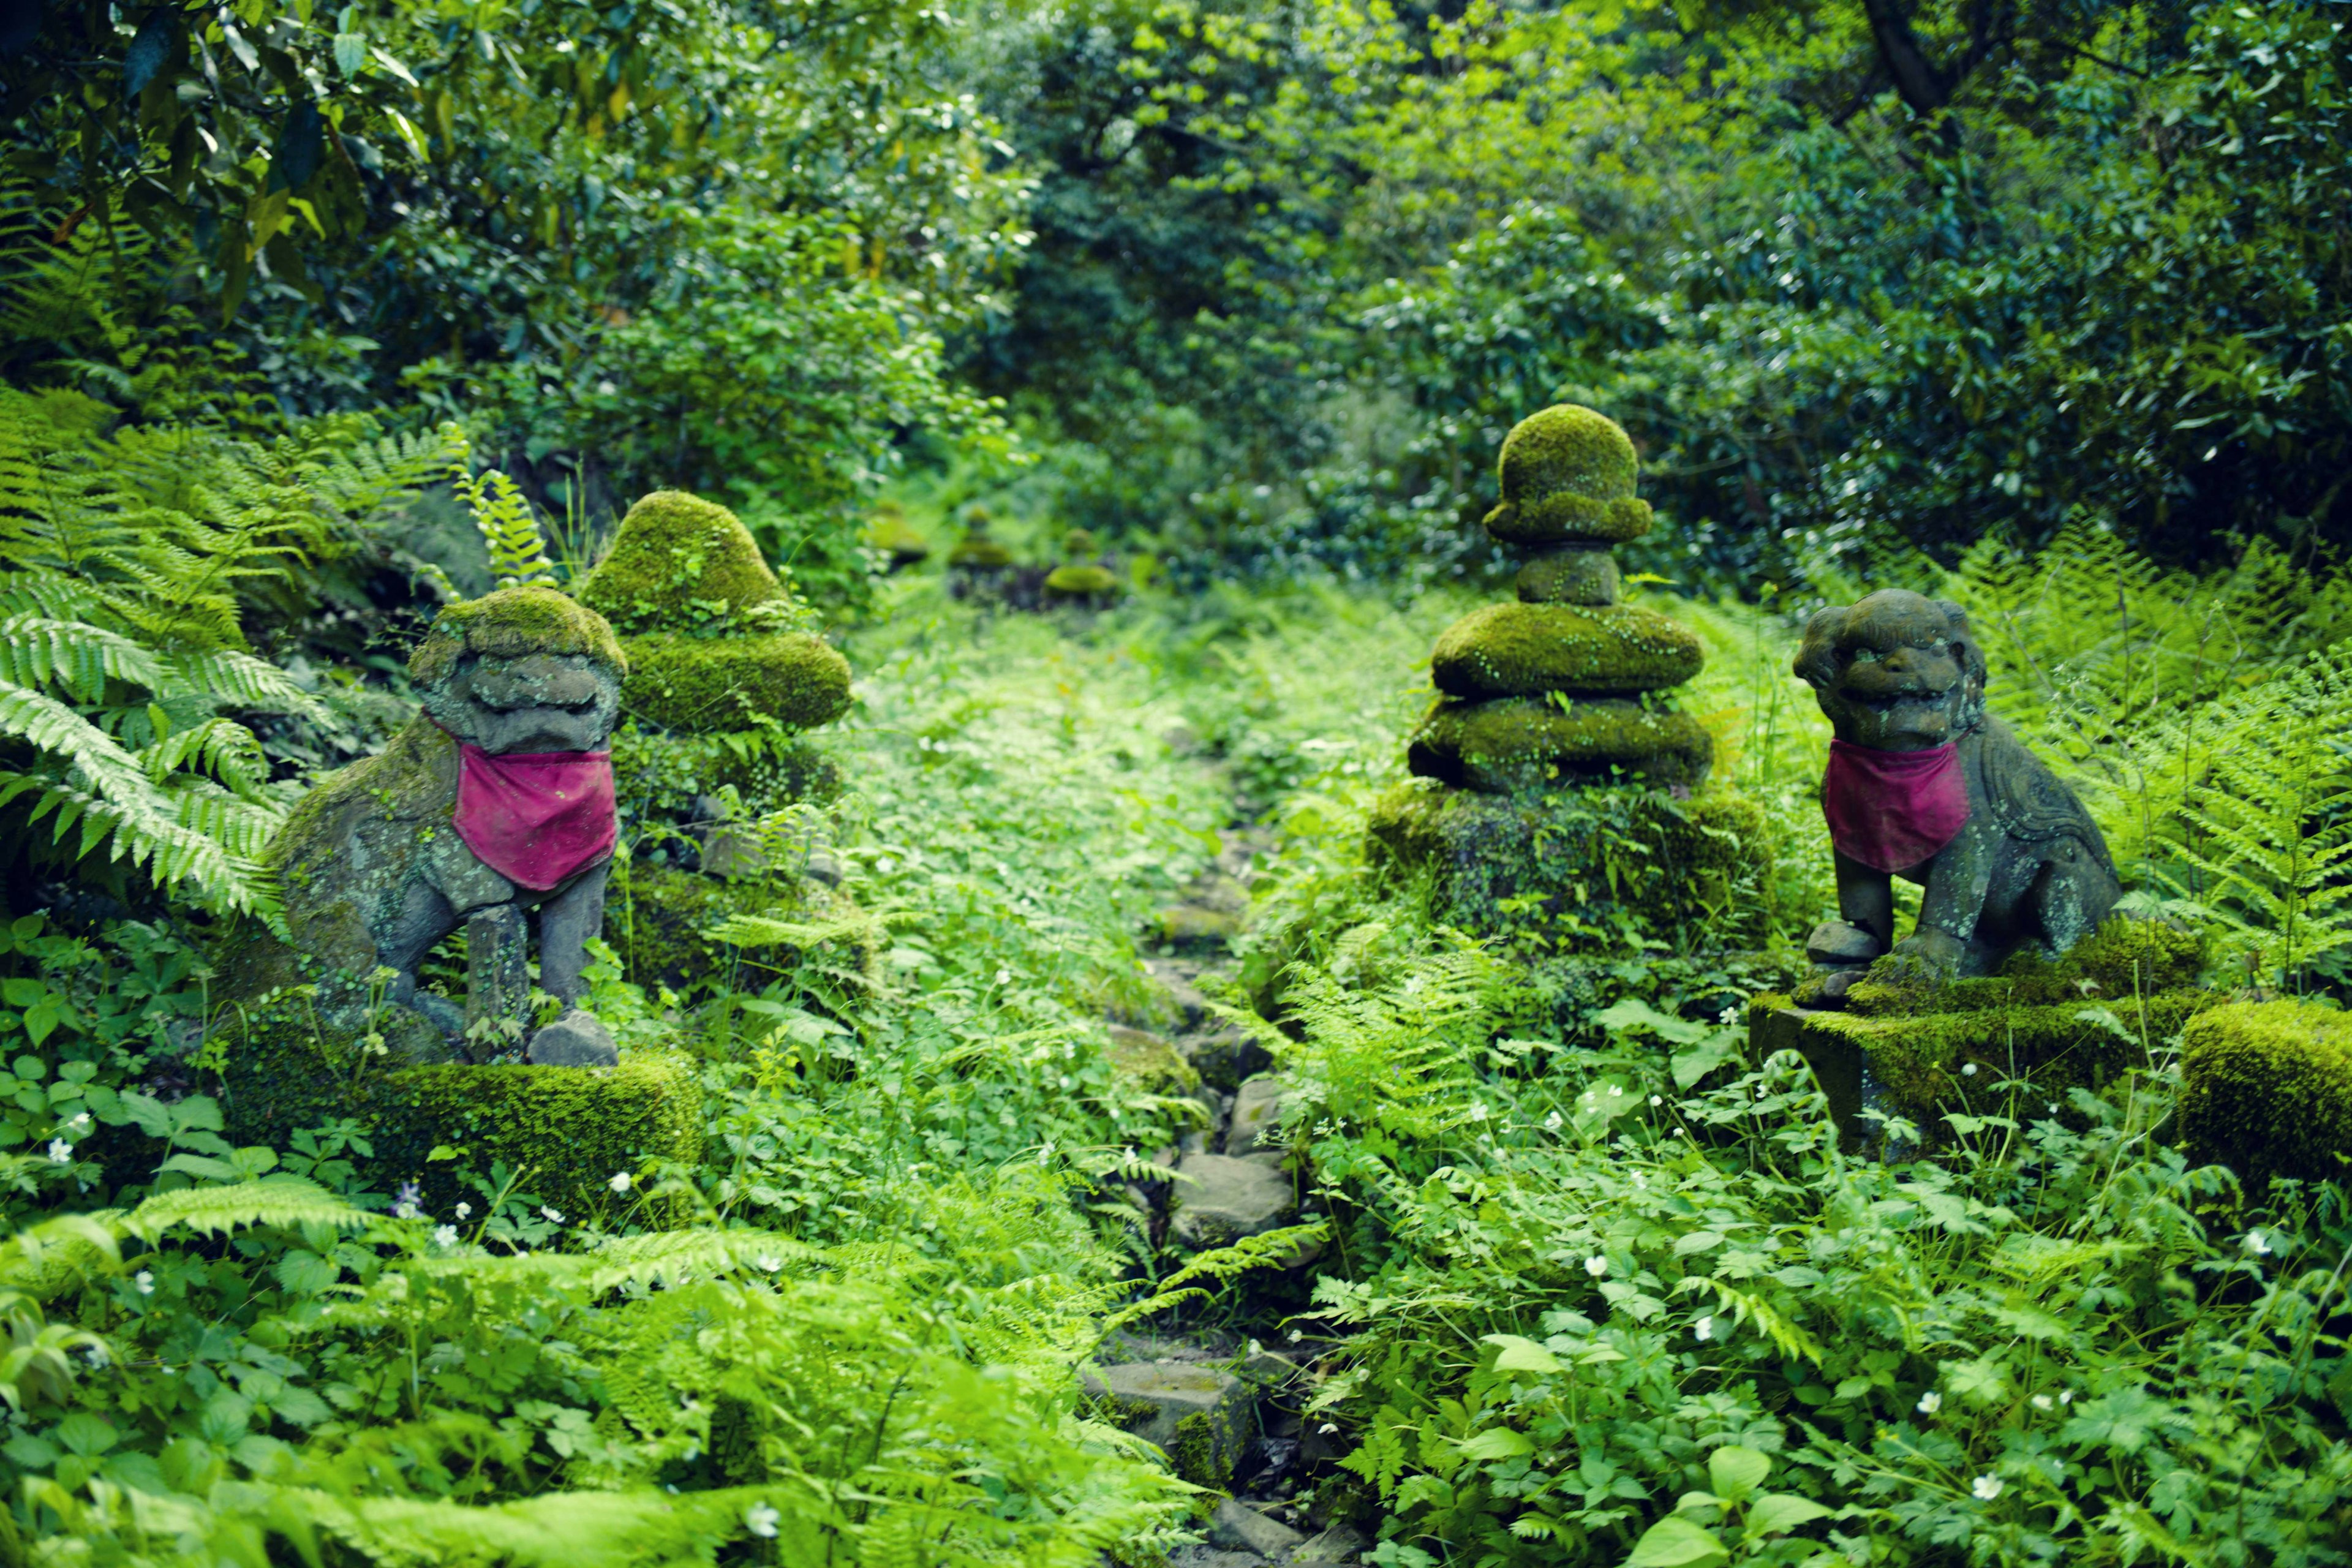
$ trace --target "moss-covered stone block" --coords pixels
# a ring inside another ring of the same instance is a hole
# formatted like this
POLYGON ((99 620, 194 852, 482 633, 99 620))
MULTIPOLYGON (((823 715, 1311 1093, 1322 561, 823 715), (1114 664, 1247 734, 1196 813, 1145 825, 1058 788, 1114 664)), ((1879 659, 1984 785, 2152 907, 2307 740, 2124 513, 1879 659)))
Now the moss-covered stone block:
POLYGON ((1108 1058, 1115 1071, 1129 1084, 1146 1093, 1173 1098, 1191 1094, 1200 1087, 1201 1076, 1172 1042, 1146 1031, 1121 1026, 1109 1027, 1108 1058))
POLYGON ((789 593, 764 558, 751 534, 730 510, 687 492, 658 490, 633 505, 604 557, 581 584, 580 600, 625 631, 676 629, 730 616, 790 599, 789 593))
POLYGON ((1841 1007, 1821 1006, 1818 983, 1753 999, 1748 1008, 1751 1042, 1759 1052, 1795 1048, 1807 1057, 1831 1096, 1832 1111, 1851 1132, 1862 1104, 1876 1102, 1916 1123, 1932 1142, 1941 1134, 1946 1114, 1995 1110, 1994 1085, 2021 1079, 2039 1096, 2055 1100, 2073 1088, 2100 1089, 2148 1064, 2150 1052, 2223 998, 2199 985, 2202 948, 2197 936, 2163 924, 2115 916, 2056 963, 2027 952, 2012 956, 2000 973, 1931 985, 1856 981, 1841 1007))
POLYGON ((1409 740, 1407 762, 1412 774, 1488 795, 1539 792, 1566 781, 1635 779, 1664 786, 1692 788, 1704 782, 1713 760, 1713 738, 1691 715, 1626 700, 1586 700, 1562 704, 1535 698, 1441 701, 1409 740))
POLYGON ((383 1184, 415 1181, 426 1212, 446 1216, 461 1198, 480 1199, 457 1186, 458 1173, 485 1173, 497 1161, 527 1173, 518 1185, 570 1215, 588 1215, 610 1205, 609 1178, 617 1172, 639 1173, 650 1161, 696 1163, 702 1152, 703 1104, 697 1068, 682 1053, 629 1049, 612 1068, 446 1065, 400 1068, 362 1055, 359 1044, 317 1030, 297 1007, 281 1006, 240 1018, 221 1098, 226 1131, 233 1142, 285 1148, 291 1132, 345 1117, 370 1128, 371 1165, 383 1184), (464 1152, 457 1161, 428 1159, 434 1147, 445 1144, 464 1152))
POLYGON ((2273 1177, 2352 1182, 2352 1015, 2295 999, 2215 1005, 2189 1021, 2183 1037, 2180 1122, 2183 1143, 2196 1160, 2230 1166, 2254 1197, 2273 1177))
POLYGON ((1608 549, 1563 549, 1542 554, 1524 564, 1515 578, 1517 597, 1524 603, 1609 605, 1618 603, 1621 592, 1621 574, 1615 558, 1608 549))
POLYGON ((744 730, 766 720, 794 729, 810 729, 838 718, 851 706, 851 670, 845 658, 821 638, 803 632, 715 638, 656 634, 629 639, 630 671, 622 689, 625 708, 634 716, 687 734, 744 730))
POLYGON ((1583 541, 1616 543, 1638 539, 1650 529, 1651 507, 1634 496, 1639 460, 1623 429, 1593 409, 1573 405, 1557 405, 1522 420, 1506 437, 1497 464, 1501 502, 1486 518, 1486 530, 1498 541, 1528 545, 1583 541))
POLYGON ((520 658, 534 654, 587 656, 625 672, 627 664, 612 626, 601 615, 552 588, 535 585, 501 590, 477 599, 445 605, 411 657, 408 668, 413 679, 426 685, 441 680, 467 653, 487 658, 520 658))
POLYGON ((1533 695, 1557 691, 1576 694, 1626 694, 1663 689, 1689 680, 1704 665, 1704 648, 1692 630, 1654 611, 1630 605, 1591 606, 1508 602, 1482 606, 1452 624, 1439 638, 1433 652, 1432 679, 1441 692, 1465 697, 1533 695))
POLYGON ((1684 800, 1660 790, 1632 786, 1570 788, 1547 794, 1496 796, 1403 784, 1377 801, 1368 818, 1368 858, 1381 874, 1429 873, 1433 915, 1447 923, 1491 936, 1540 935, 1547 943, 1612 930, 1621 915, 1655 925, 1706 925, 1717 941, 1733 938, 1718 922, 1741 887, 1769 872, 1766 814, 1753 798, 1728 789, 1711 789, 1684 800))
POLYGON ((1115 596, 1121 587, 1117 575, 1102 566, 1082 563, 1063 565, 1055 569, 1044 579, 1043 591, 1046 596, 1066 601, 1101 600, 1115 596))

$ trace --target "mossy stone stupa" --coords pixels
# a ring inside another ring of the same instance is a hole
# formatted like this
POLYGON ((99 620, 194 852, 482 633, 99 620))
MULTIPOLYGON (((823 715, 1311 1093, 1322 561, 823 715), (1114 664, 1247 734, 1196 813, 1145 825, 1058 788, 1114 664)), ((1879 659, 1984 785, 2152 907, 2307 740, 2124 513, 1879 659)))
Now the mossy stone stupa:
POLYGON ((1507 794, 1566 777, 1638 777, 1661 785, 1693 787, 1704 781, 1712 760, 1711 742, 1696 721, 1642 699, 1685 683, 1704 663, 1698 640, 1688 629, 1657 612, 1619 603, 1620 577, 1611 545, 1641 538, 1652 525, 1651 508, 1634 495, 1637 459, 1631 441, 1616 424, 1590 408, 1561 404, 1523 420, 1505 440, 1498 466, 1502 500, 1485 521, 1496 541, 1538 550, 1517 575, 1518 602, 1483 606, 1446 629, 1433 650, 1433 681, 1444 696, 1412 739, 1408 763, 1415 774, 1485 793, 1507 794))
POLYGON ((1117 596, 1121 587, 1118 576, 1100 562, 1100 547, 1090 531, 1073 529, 1065 541, 1065 552, 1068 559, 1046 575, 1040 588, 1045 600, 1065 604, 1104 605, 1117 596))
POLYGON ((1395 791, 1376 806, 1370 826, 1376 858, 1435 868, 1445 917, 1476 930, 1515 923, 1506 910, 1539 906, 1542 919, 1570 912, 1589 921, 1611 904, 1642 906, 1662 914, 1719 903, 1727 881, 1745 867, 1762 824, 1755 804, 1722 789, 1700 794, 1714 760, 1710 734, 1668 695, 1700 671, 1705 658, 1697 637, 1668 616, 1620 602, 1621 574, 1612 546, 1643 537, 1653 523, 1651 507, 1635 495, 1637 459, 1631 440, 1614 422, 1588 407, 1559 404, 1523 420, 1507 437, 1498 460, 1501 501, 1484 520, 1493 539, 1532 552, 1516 576, 1517 601, 1481 606, 1445 629, 1433 648, 1431 675, 1441 697, 1409 739, 1408 767, 1421 783, 1395 791), (1649 846, 1647 867, 1604 866, 1604 842, 1631 838, 1649 846), (1597 785, 1630 785, 1605 797, 1579 794, 1597 785))

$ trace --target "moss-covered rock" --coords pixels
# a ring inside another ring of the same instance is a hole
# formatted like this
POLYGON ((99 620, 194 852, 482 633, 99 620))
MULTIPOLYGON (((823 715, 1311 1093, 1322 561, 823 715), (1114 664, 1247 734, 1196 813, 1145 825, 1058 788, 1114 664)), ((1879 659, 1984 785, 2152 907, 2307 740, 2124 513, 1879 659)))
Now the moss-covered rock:
POLYGON ((1380 875, 1429 874, 1433 911, 1444 922, 1492 934, 1540 931, 1549 937, 1610 928, 1621 913, 1662 928, 1706 922, 1715 941, 1738 939, 1715 922, 1738 888, 1769 873, 1769 842, 1765 814, 1754 798, 1717 787, 1681 800, 1655 788, 1595 785, 1502 796, 1404 784, 1381 796, 1368 816, 1367 859, 1380 875))
POLYGON ((791 596, 740 521, 728 509, 684 491, 659 491, 644 497, 629 510, 606 553, 581 585, 580 600, 625 631, 678 630, 788 601, 791 596))
POLYGON ((1090 561, 1100 553, 1100 546, 1094 532, 1085 529, 1072 529, 1065 539, 1065 552, 1076 562, 1090 561))
POLYGON ((1523 565, 1514 580, 1517 595, 1523 603, 1611 605, 1619 602, 1622 577, 1613 554, 1606 549, 1568 549, 1543 553, 1523 565))
POLYGON ((878 961, 879 928, 845 896, 812 880, 771 878, 726 879, 639 860, 616 863, 606 901, 604 933, 632 983, 688 994, 724 986, 754 991, 799 961, 803 950, 786 944, 745 949, 709 935, 709 931, 736 916, 758 916, 793 923, 817 934, 841 953, 834 967, 851 973, 869 972, 878 961))
POLYGON ((1009 549, 982 532, 967 532, 950 550, 947 563, 951 569, 968 572, 995 572, 1011 568, 1013 558, 1009 549))
POLYGON ((1624 694, 1663 689, 1686 681, 1704 666, 1704 650, 1695 633, 1662 614, 1632 605, 1591 606, 1508 602, 1482 606, 1459 619, 1442 634, 1433 652, 1432 679, 1441 691, 1462 697, 1531 695, 1558 691, 1577 694, 1624 694))
POLYGON ((1066 601, 1107 599, 1118 594, 1121 585, 1117 576, 1106 568, 1093 564, 1066 564, 1056 568, 1045 578, 1042 590, 1046 596, 1066 601))
POLYGON ((1192 1093, 1200 1087, 1201 1077, 1172 1043, 1149 1032, 1121 1026, 1109 1027, 1108 1058, 1118 1074, 1143 1092, 1173 1098, 1192 1093))
POLYGON ((1505 440, 1497 467, 1502 502, 1486 516, 1486 526, 1494 538, 1510 543, 1540 544, 1581 541, 1602 542, 1628 542, 1644 535, 1651 523, 1651 507, 1634 497, 1638 458, 1622 427, 1592 409, 1574 405, 1557 405, 1519 422, 1505 440))
POLYGON ((1443 701, 1436 706, 1412 736, 1408 749, 1408 767, 1415 775, 1491 795, 1541 790, 1565 780, 1638 779, 1660 785, 1695 787, 1705 780, 1712 761, 1712 739, 1696 719, 1679 712, 1658 710, 1631 700, 1578 700, 1564 707, 1541 699, 1511 698, 1483 701, 1443 701))
POLYGON ((877 505, 865 531, 864 542, 887 555, 893 571, 919 564, 930 555, 930 545, 908 521, 902 508, 891 502, 877 505))
POLYGON ((583 655, 625 672, 628 664, 611 625, 599 614, 549 586, 527 586, 506 589, 445 606, 410 658, 409 673, 421 684, 441 681, 466 653, 488 658, 521 658, 532 654, 583 655))
POLYGON ((2190 1020, 2183 1035, 2180 1121, 2183 1142, 2196 1159, 2231 1167, 2256 1198, 2273 1177, 2346 1182, 2352 1178, 2352 1015, 2303 1002, 2283 999, 2217 1005, 2190 1020))
POLYGON ((793 729, 808 729, 837 719, 850 705, 851 668, 840 653, 816 637, 800 632, 712 639, 667 635, 639 637, 627 642, 631 670, 622 690, 625 707, 634 716, 687 734, 746 729, 766 719, 793 729))
POLYGON ((568 1215, 585 1215, 614 1202, 606 1184, 615 1172, 637 1173, 650 1161, 697 1162, 702 1151, 702 1101, 698 1073, 686 1057, 667 1051, 627 1051, 617 1068, 604 1069, 504 1066, 441 1066, 387 1069, 381 1058, 360 1060, 356 1047, 323 1034, 289 1008, 238 1016, 221 1096, 227 1135, 236 1143, 285 1147, 290 1133, 331 1119, 352 1118, 370 1129, 373 1166, 386 1184, 416 1181, 425 1211, 446 1216, 462 1196, 457 1173, 486 1173, 495 1161, 528 1172, 519 1184, 568 1215), (458 1161, 430 1161, 429 1152, 442 1143, 465 1152, 458 1161))

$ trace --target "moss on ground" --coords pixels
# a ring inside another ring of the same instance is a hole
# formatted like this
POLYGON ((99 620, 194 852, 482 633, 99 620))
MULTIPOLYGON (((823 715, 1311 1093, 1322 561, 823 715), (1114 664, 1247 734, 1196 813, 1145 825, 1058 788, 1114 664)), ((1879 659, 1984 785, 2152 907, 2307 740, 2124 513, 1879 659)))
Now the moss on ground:
POLYGON ((2216 1005, 2189 1021, 2183 1037, 2180 1119, 2183 1143, 2198 1161, 2225 1164, 2237 1173, 2250 1195, 2258 1198, 2273 1177, 2345 1182, 2352 1157, 2352 1016, 2294 999, 2216 1005))
POLYGON ((1699 672, 1705 653, 1696 634, 1665 616, 1633 605, 1594 606, 1507 602, 1485 605, 1456 621, 1441 635, 1433 651, 1432 676, 1440 691, 1461 697, 1529 696, 1549 692, 1624 694, 1663 689, 1681 684, 1699 672))
POLYGON ((599 614, 549 586, 527 586, 505 589, 444 607, 409 659, 409 673, 419 683, 433 684, 449 673, 463 655, 517 658, 532 654, 584 655, 625 672, 627 662, 611 625, 599 614))
POLYGON ((1538 699, 1514 698, 1491 700, 1440 702, 1415 731, 1408 745, 1408 766, 1415 775, 1486 794, 1536 793, 1568 780, 1641 779, 1659 785, 1694 787, 1705 780, 1712 761, 1712 739, 1694 717, 1623 700, 1580 700, 1563 708, 1538 699))
POLYGON ((625 706, 633 716, 688 734, 742 730, 768 720, 793 729, 810 729, 837 718, 850 707, 851 668, 841 654, 819 638, 803 632, 712 639, 667 635, 635 637, 629 641, 630 672, 622 690, 625 706))
POLYGON ((1562 542, 1575 540, 1611 542, 1636 540, 1649 530, 1652 509, 1634 496, 1638 463, 1632 443, 1620 426, 1591 408, 1563 404, 1545 409, 1516 425, 1504 442, 1497 463, 1501 503, 1487 515, 1485 525, 1496 540, 1523 544, 1562 542))
POLYGON ((659 491, 644 497, 629 510, 606 553, 581 585, 581 601, 625 631, 672 630, 739 617, 745 612, 791 598, 747 529, 729 509, 683 491, 659 491))

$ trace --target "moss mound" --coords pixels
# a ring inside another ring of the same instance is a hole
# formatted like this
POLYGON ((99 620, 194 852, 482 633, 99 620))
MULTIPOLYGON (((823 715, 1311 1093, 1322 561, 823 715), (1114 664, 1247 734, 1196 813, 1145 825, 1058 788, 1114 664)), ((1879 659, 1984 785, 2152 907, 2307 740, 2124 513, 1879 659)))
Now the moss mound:
POLYGON ((2199 1160, 2230 1166, 2255 1197, 2273 1177, 2345 1182, 2352 1175, 2352 1016, 2294 1000, 2221 1005, 2190 1020, 2183 1035, 2181 1114, 2182 1140, 2199 1160))
POLYGON ((674 629, 733 616, 791 597, 744 525, 729 509, 683 491, 657 491, 640 500, 626 515, 607 552, 580 587, 581 601, 625 630, 674 629))
POLYGON ((520 1184, 571 1216, 590 1213, 614 1201, 605 1184, 615 1172, 638 1173, 649 1160, 695 1162, 702 1152, 702 1101, 697 1070, 682 1054, 630 1050, 614 1069, 587 1069, 516 1066, 436 1066, 391 1070, 356 1060, 352 1047, 320 1036, 299 1018, 267 1012, 242 1021, 223 1098, 227 1134, 237 1143, 284 1147, 291 1132, 333 1118, 352 1117, 370 1126, 375 1164, 393 1181, 417 1181, 425 1210, 446 1216, 459 1199, 477 1196, 457 1187, 457 1172, 486 1173, 494 1160, 531 1172, 520 1184), (460 1162, 427 1160, 438 1143, 464 1149, 460 1162))
POLYGON ((1612 553, 1600 549, 1573 549, 1550 552, 1527 563, 1516 575, 1515 587, 1518 598, 1524 603, 1609 605, 1616 604, 1621 593, 1621 573, 1612 553))
POLYGON ((646 636, 629 641, 630 670, 623 689, 624 706, 635 716, 683 733, 701 733, 744 729, 765 719, 793 729, 813 728, 840 717, 850 706, 851 668, 841 654, 818 637, 800 632, 715 640, 667 635, 646 636))
POLYGON ((1465 697, 1534 695, 1552 691, 1613 694, 1658 690, 1683 683, 1697 673, 1705 660, 1696 635, 1662 614, 1631 605, 1597 606, 1507 602, 1482 606, 1453 624, 1439 638, 1433 652, 1432 677, 1441 692, 1465 697))
POLYGON ((1665 924, 1700 922, 1730 902, 1734 884, 1769 873, 1765 814, 1755 799, 1728 789, 1712 789, 1682 801, 1656 789, 1631 786, 1577 787, 1547 795, 1490 795, 1405 784, 1386 793, 1368 814, 1367 859, 1386 874, 1430 874, 1433 912, 1444 922, 1491 933, 1608 925, 1619 910, 1665 924))
POLYGON ((1564 403, 1543 410, 1517 425, 1505 440, 1497 464, 1502 502, 1486 516, 1486 526, 1497 541, 1532 544, 1583 540, 1614 543, 1640 538, 1650 529, 1652 509, 1634 496, 1638 461, 1630 439, 1619 426, 1593 409, 1564 403))
POLYGON ((1066 599, 1087 599, 1106 598, 1117 594, 1121 586, 1117 576, 1106 568, 1091 564, 1071 564, 1058 567, 1046 576, 1043 584, 1043 592, 1049 596, 1066 599))
POLYGON ((552 588, 534 585, 505 589, 444 607, 411 657, 408 668, 413 679, 427 684, 444 678, 464 654, 499 658, 518 658, 532 654, 584 655, 625 672, 628 665, 613 628, 603 616, 552 588))
POLYGON ((1657 710, 1628 700, 1578 700, 1564 710, 1546 700, 1517 698, 1495 700, 1441 702, 1418 727, 1408 745, 1408 766, 1415 775, 1491 795, 1540 788, 1565 778, 1605 780, 1619 773, 1659 785, 1694 787, 1703 782, 1712 763, 1712 740, 1689 714, 1657 710))
POLYGON ((1118 1025, 1109 1027, 1108 1058, 1116 1072, 1143 1092, 1171 1097, 1187 1095, 1200 1089, 1201 1077, 1171 1042, 1148 1032, 1118 1025))
POLYGON ((995 571, 1009 568, 1013 563, 1012 552, 1006 547, 983 534, 974 532, 966 534, 950 551, 948 560, 950 568, 970 571, 995 571))

